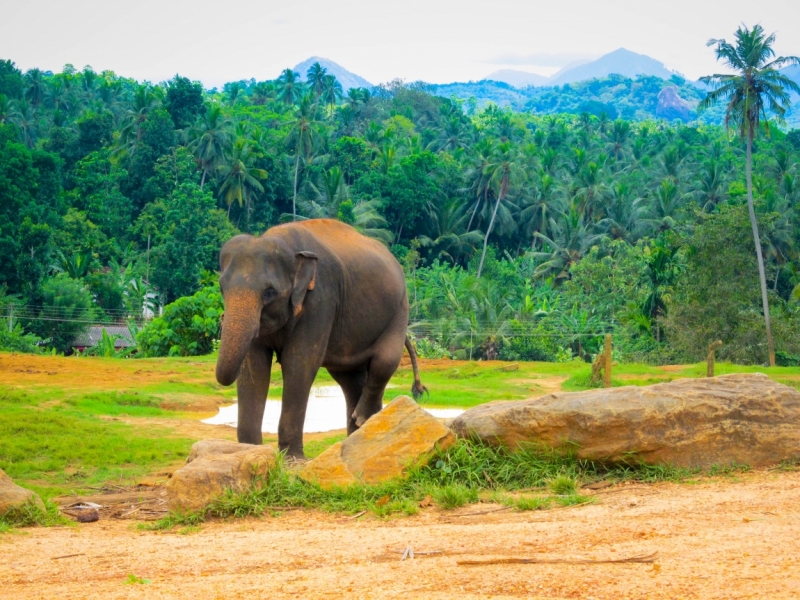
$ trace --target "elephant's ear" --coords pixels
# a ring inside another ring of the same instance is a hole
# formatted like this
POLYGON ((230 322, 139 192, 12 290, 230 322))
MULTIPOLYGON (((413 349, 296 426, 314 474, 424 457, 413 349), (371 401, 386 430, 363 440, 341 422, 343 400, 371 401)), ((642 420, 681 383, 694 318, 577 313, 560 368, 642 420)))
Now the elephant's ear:
POLYGON ((303 302, 307 291, 313 290, 315 286, 315 281, 318 258, 313 252, 303 251, 295 255, 298 260, 298 265, 294 280, 293 288, 291 298, 295 317, 299 315, 303 309, 303 302))

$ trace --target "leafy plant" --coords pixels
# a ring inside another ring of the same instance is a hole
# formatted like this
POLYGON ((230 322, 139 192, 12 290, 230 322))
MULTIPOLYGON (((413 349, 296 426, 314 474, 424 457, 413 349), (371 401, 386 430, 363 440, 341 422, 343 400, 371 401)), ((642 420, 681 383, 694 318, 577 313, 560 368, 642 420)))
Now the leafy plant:
POLYGON ((204 288, 191 296, 180 298, 173 303, 166 306, 162 316, 154 319, 140 330, 136 339, 142 356, 192 356, 212 353, 214 340, 218 337, 220 320, 223 310, 222 296, 218 286, 204 288))

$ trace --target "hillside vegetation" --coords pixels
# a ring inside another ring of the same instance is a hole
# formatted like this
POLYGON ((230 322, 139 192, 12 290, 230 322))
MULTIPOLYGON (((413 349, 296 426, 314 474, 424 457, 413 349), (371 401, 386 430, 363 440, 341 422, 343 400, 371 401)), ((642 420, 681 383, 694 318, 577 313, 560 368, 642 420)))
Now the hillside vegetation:
MULTIPOLYGON (((275 81, 233 82, 213 91, 180 76, 156 85, 67 65, 61 73, 21 72, 8 60, 0 63, 0 306, 12 328, 2 327, 0 347, 17 350, 69 352, 75 335, 92 323, 129 322, 140 343, 138 355, 197 354, 212 350, 222 306, 215 275, 221 243, 239 232, 258 234, 275 224, 297 218, 334 217, 387 244, 407 270, 413 330, 423 356, 520 360, 591 360, 606 332, 614 335, 617 358, 663 363, 701 360, 711 340, 722 339, 721 359, 763 364, 766 357, 757 269, 745 198, 743 144, 718 125, 670 123, 652 119, 652 106, 663 80, 610 78, 552 90, 535 88, 517 108, 484 107, 432 94, 426 86, 399 83, 347 90, 318 64, 302 76, 288 69, 275 81), (164 318, 144 319, 166 306, 164 318)), ((755 195, 779 364, 800 362, 798 183, 800 132, 772 127, 754 146, 755 195)), ((110 340, 95 352, 117 354, 110 340)), ((695 88, 675 80, 681 95, 695 88)))

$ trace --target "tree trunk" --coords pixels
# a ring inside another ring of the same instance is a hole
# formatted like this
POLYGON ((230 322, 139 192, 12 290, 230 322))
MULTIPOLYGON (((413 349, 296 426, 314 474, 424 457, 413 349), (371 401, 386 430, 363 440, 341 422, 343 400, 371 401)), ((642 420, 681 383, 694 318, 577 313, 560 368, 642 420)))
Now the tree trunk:
POLYGON ((779 280, 779 278, 782 268, 780 264, 777 265, 777 266, 775 278, 773 288, 773 292, 777 292, 777 287, 779 280))
POLYGON ((297 185, 299 165, 299 157, 300 159, 299 152, 296 157, 296 163, 294 177, 294 183, 293 206, 293 221, 296 221, 296 207, 297 185))
POLYGON ((769 357, 769 363, 771 367, 775 367, 775 355, 773 338, 771 328, 770 316, 768 300, 768 295, 763 258, 755 212, 752 191, 752 145, 754 134, 753 125, 749 123, 748 128, 746 152, 746 177, 748 209, 752 228, 758 264, 762 301, 762 305, 764 313, 769 357))
POLYGON ((203 169, 203 171, 200 184, 200 188, 202 191, 204 184, 207 173, 207 169, 203 169))
POLYGON ((502 195, 500 195, 495 205, 490 222, 488 226, 484 241, 483 249, 482 254, 477 273, 477 277, 480 278, 482 271, 483 266, 488 243, 488 238, 491 232, 496 216, 499 206, 502 200, 502 195))

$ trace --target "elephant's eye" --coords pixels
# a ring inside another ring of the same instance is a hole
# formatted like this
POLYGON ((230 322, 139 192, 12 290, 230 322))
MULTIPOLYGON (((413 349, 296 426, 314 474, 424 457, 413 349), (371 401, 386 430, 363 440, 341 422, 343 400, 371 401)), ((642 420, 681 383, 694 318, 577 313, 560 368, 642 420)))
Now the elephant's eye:
POLYGON ((263 292, 263 299, 265 302, 274 299, 277 295, 277 290, 274 290, 276 289, 270 287, 263 292))

